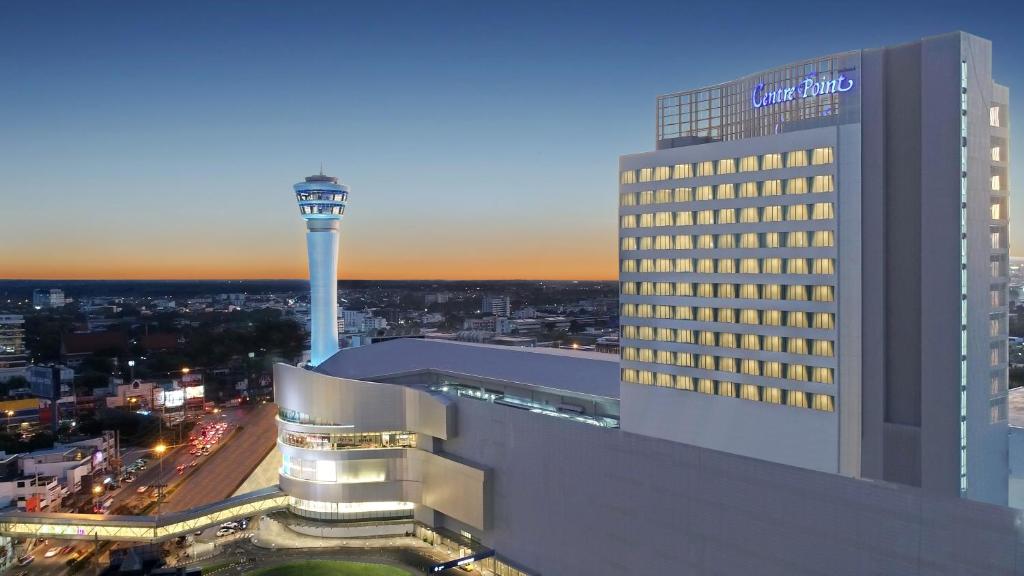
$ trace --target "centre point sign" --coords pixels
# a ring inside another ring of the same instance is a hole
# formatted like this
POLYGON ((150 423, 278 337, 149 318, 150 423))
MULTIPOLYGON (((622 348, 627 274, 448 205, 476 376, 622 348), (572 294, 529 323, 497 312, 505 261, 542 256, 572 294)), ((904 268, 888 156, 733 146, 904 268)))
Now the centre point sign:
POLYGON ((838 93, 846 93, 854 88, 854 80, 841 73, 833 80, 818 80, 815 75, 809 75, 803 80, 794 85, 770 91, 766 90, 764 82, 759 82, 752 91, 752 102, 755 109, 769 106, 789 101, 838 93))

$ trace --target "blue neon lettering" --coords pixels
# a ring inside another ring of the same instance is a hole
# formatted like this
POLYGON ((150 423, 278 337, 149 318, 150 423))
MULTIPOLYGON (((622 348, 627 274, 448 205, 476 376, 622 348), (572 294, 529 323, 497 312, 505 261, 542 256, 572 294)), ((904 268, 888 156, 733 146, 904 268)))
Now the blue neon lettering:
POLYGON ((827 81, 819 81, 812 74, 793 86, 779 88, 773 91, 766 90, 763 82, 759 82, 753 89, 751 97, 752 104, 755 109, 790 101, 797 99, 847 92, 853 89, 855 81, 844 74, 840 74, 837 78, 827 81))

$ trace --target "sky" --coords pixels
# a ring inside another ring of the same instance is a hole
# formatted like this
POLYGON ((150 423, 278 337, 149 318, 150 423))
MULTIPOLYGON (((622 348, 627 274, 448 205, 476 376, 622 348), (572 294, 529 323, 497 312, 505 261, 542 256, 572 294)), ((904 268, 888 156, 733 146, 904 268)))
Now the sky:
MULTIPOLYGON (((0 0, 0 279, 185 279, 302 278, 307 275, 304 229, 290 186, 323 167, 352 189, 341 235, 341 279, 610 279, 616 276, 617 158, 654 149, 654 107, 656 95, 716 83, 797 60, 839 51, 896 44, 959 29, 993 40, 995 80, 1011 87, 1011 114, 1024 108, 1024 39, 1011 1, 929 2, 858 1, 716 2, 524 2, 457 1, 364 2, 264 1, 66 2, 0 0)), ((1011 189, 1019 188, 1023 144, 1012 149, 1011 189)), ((1012 228, 1013 255, 1024 255, 1024 226, 1012 228)), ((1024 203, 1011 202, 1011 219, 1024 218, 1024 203)), ((1010 137, 1024 143, 1020 120, 1010 137)))

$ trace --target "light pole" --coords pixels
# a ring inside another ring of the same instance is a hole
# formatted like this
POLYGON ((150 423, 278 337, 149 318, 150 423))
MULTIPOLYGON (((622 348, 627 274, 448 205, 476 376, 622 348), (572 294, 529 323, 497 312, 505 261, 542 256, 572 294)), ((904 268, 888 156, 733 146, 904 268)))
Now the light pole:
POLYGON ((163 477, 163 456, 167 450, 167 446, 162 440, 152 449, 159 459, 158 485, 157 486, 158 490, 157 507, 156 515, 159 516, 163 495, 164 478, 163 477))
POLYGON ((98 499, 103 490, 102 486, 98 485, 94 485, 92 488, 93 498, 93 511, 96 512, 98 511, 98 499))
POLYGON ((7 417, 7 425, 6 427, 9 432, 11 424, 11 419, 14 415, 16 413, 12 410, 7 410, 5 413, 7 417))

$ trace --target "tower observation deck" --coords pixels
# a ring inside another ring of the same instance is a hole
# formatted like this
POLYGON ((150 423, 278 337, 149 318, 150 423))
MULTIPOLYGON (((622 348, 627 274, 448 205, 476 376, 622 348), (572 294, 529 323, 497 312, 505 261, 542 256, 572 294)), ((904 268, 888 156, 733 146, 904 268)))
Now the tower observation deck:
POLYGON ((337 280, 339 236, 340 223, 343 218, 348 197, 348 187, 338 183, 338 178, 321 174, 306 178, 293 186, 301 214, 307 225, 307 246, 310 284, 311 352, 310 364, 316 366, 339 350, 337 320, 337 280))

